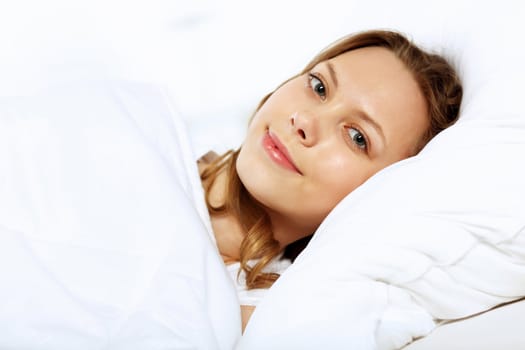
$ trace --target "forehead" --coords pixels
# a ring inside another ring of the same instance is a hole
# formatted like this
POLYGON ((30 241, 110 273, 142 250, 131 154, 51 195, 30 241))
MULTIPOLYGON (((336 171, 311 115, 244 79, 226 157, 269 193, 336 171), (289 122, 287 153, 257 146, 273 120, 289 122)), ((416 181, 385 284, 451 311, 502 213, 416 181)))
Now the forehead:
POLYGON ((412 74, 405 65, 394 53, 387 49, 382 47, 367 47, 346 52, 333 58, 328 61, 336 69, 339 80, 350 85, 359 83, 359 88, 371 90, 368 92, 385 92, 392 93, 401 89, 409 89, 411 88, 420 90, 412 74))

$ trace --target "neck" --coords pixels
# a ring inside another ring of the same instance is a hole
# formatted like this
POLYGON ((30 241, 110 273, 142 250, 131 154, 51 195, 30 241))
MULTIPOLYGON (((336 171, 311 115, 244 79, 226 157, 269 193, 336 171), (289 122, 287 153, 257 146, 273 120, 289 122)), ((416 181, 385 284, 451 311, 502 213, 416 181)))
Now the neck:
POLYGON ((281 248, 285 248, 286 246, 311 234, 315 231, 315 228, 305 226, 300 220, 294 220, 289 217, 277 212, 267 209, 266 209, 271 221, 272 225, 272 229, 274 237, 279 243, 281 248))

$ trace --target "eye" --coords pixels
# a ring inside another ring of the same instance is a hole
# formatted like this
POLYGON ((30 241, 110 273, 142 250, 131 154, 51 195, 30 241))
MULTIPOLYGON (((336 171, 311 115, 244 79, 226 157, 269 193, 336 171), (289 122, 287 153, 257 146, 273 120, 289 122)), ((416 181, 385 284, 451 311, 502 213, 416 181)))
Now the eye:
POLYGON ((322 100, 326 99, 326 89, 324 84, 318 77, 313 74, 309 74, 308 78, 309 82, 308 83, 310 88, 318 95, 319 95, 322 100))
POLYGON ((352 142, 360 149, 364 151, 368 150, 368 143, 366 137, 357 129, 353 127, 349 127, 351 128, 348 128, 348 134, 352 142))

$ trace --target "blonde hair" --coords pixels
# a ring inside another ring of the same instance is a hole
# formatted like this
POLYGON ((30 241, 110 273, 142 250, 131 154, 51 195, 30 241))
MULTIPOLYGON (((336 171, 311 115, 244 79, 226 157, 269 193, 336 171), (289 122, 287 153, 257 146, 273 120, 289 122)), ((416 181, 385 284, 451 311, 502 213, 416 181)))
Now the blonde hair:
MULTIPOLYGON (((431 138, 457 121, 463 91, 459 77, 451 65, 440 55, 425 52, 400 33, 381 30, 373 30, 359 33, 341 38, 323 50, 309 62, 301 72, 282 83, 275 90, 264 97, 256 108, 254 115, 275 91, 289 81, 312 70, 318 63, 328 60, 346 52, 366 47, 382 47, 388 49, 398 57, 412 73, 426 100, 428 108, 429 127, 414 153, 418 152, 431 138)), ((210 215, 230 213, 237 218, 246 234, 240 248, 240 264, 246 275, 246 284, 248 289, 269 287, 280 275, 263 271, 270 261, 281 253, 279 243, 274 239, 269 218, 262 206, 250 195, 240 180, 236 170, 236 160, 240 150, 228 151, 205 168, 201 175, 205 188, 206 202, 210 215), (227 171, 228 179, 224 204, 214 207, 210 201, 210 189, 221 170, 227 171), (253 259, 258 259, 253 266, 248 263, 253 259)), ((289 246, 292 260, 305 247, 308 238, 289 246)))

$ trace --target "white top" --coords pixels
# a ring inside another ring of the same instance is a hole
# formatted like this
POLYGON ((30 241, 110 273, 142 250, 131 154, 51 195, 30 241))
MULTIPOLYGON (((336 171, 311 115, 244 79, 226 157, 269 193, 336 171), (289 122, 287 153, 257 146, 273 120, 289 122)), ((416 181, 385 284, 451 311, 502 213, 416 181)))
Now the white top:
MULTIPOLYGON (((229 273, 236 287, 237 292, 240 304, 245 305, 256 306, 265 295, 268 289, 264 288, 246 290, 245 273, 242 269, 238 277, 238 273, 240 268, 240 262, 235 263, 226 266, 229 273)), ((281 274, 291 265, 291 261, 288 259, 281 259, 282 254, 272 260, 263 270, 265 272, 272 272, 281 274)), ((249 262, 254 264, 257 260, 252 260, 249 262)))

